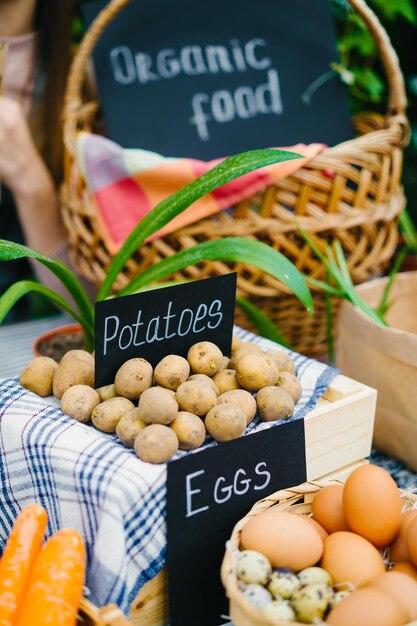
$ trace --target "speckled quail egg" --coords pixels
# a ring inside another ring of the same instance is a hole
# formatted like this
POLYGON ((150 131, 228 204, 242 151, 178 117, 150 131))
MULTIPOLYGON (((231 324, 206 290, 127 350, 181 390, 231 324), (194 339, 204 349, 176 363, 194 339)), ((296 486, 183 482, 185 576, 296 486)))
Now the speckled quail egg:
POLYGON ((295 591, 291 598, 291 602, 296 614, 298 620, 307 623, 312 623, 316 619, 322 619, 329 605, 330 598, 329 595, 329 590, 323 584, 311 584, 295 591))
POLYGON ((259 552, 251 550, 244 550, 239 553, 236 564, 236 572, 238 578, 248 584, 255 583, 265 585, 268 581, 272 572, 272 568, 270 562, 264 555, 259 552))
POLYGON ((303 586, 314 584, 321 584, 325 586, 333 586, 333 581, 329 573, 325 569, 318 567, 310 567, 306 568, 298 573, 298 577, 301 582, 303 586))
POLYGON ((262 608, 272 601, 271 594, 262 586, 258 584, 247 584, 243 590, 243 593, 250 603, 259 608, 262 608))
POLYGON ((301 583, 294 572, 285 569, 281 570, 274 570, 270 578, 270 581, 268 587, 269 592, 277 599, 281 599, 285 600, 291 598, 294 592, 301 587, 301 583))
POLYGON ((293 609, 288 601, 277 600, 273 600, 262 609, 263 614, 269 618, 276 620, 291 621, 295 621, 296 617, 295 613, 293 609))
POLYGON ((332 608, 336 606, 339 602, 351 594, 351 591, 347 590, 342 590, 334 593, 333 597, 330 603, 330 607, 332 608))

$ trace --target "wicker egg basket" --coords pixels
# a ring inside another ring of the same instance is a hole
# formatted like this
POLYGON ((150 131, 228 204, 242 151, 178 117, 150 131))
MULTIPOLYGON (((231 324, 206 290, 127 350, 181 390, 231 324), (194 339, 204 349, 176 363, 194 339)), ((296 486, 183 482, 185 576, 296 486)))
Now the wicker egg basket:
MULTIPOLYGON (((402 170, 402 150, 409 136, 407 119, 405 115, 406 101, 404 82, 395 52, 384 29, 364 0, 348 0, 367 24, 376 42, 389 87, 388 111, 385 116, 373 114, 362 115, 354 121, 359 137, 323 151, 295 173, 235 206, 230 213, 223 212, 209 219, 204 219, 143 246, 131 257, 118 277, 116 288, 120 288, 141 271, 178 251, 188 249, 201 242, 228 236, 248 237, 267 243, 295 263, 299 270, 314 278, 325 279, 325 269, 300 236, 296 221, 313 237, 317 245, 322 248, 327 241, 337 238, 342 244, 354 282, 359 283, 381 273, 390 261, 397 244, 397 216, 404 206, 405 200, 400 181, 402 170)), ((68 81, 64 111, 65 177, 61 195, 62 213, 67 230, 74 264, 89 281, 99 285, 105 276, 112 257, 104 242, 93 199, 83 180, 76 156, 76 142, 79 131, 93 131, 97 127, 98 107, 96 102, 87 100, 83 88, 88 64, 95 44, 106 27, 131 0, 111 0, 92 24, 74 58, 68 81)), ((239 292, 262 308, 277 325, 293 347, 299 351, 312 356, 325 352, 326 325, 323 294, 315 293, 316 313, 311 319, 296 298, 280 282, 263 272, 243 263, 227 264, 221 261, 207 261, 174 274, 173 279, 198 279, 237 270, 239 292)), ((280 145, 279 137, 271 137, 271 145, 280 145)), ((237 322, 247 325, 243 317, 237 322)))
MULTIPOLYGON (((304 626, 300 623, 271 619, 263 615, 262 611, 250 603, 238 587, 238 583, 233 564, 234 556, 240 545, 240 536, 243 528, 249 520, 273 506, 278 510, 285 511, 301 515, 309 515, 311 511, 311 505, 317 492, 325 486, 333 484, 343 484, 337 481, 305 483, 294 488, 279 491, 264 499, 257 502, 246 516, 237 523, 227 544, 221 571, 222 581, 229 599, 229 614, 234 626, 304 626)), ((412 509, 417 500, 417 496, 408 492, 400 490, 404 511, 412 509)))

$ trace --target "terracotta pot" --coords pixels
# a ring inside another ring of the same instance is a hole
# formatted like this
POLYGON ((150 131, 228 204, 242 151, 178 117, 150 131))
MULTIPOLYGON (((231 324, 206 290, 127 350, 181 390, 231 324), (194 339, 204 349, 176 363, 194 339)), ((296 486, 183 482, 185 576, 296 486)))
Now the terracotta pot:
POLYGON ((76 323, 60 326, 45 332, 40 335, 36 340, 33 346, 33 351, 36 356, 42 356, 42 351, 38 348, 44 343, 52 340, 62 335, 68 335, 77 332, 82 332, 82 328, 80 324, 76 323))

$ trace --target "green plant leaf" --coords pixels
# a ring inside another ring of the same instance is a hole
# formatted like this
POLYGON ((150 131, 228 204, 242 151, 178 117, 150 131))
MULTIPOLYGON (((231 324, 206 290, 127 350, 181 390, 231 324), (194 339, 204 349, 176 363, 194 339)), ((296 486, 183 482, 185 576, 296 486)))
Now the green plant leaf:
MULTIPOLYGON (((337 260, 330 245, 326 245, 326 252, 327 256, 323 255, 312 239, 301 226, 297 224, 298 229, 304 239, 322 262, 332 280, 333 279, 340 291, 340 297, 351 302, 379 326, 387 326, 381 315, 360 297, 353 285, 340 242, 336 240, 335 245, 337 260), (337 263, 339 262, 341 267, 337 263)), ((323 290, 328 293, 327 289, 323 290)))
POLYGON ((417 254, 417 231, 415 227, 412 219, 406 208, 399 214, 399 223, 400 229, 405 241, 407 246, 413 253, 417 254))
POLYGON ((84 326, 89 328, 91 333, 94 326, 94 310, 91 302, 84 288, 76 277, 62 262, 56 261, 42 255, 23 245, 4 240, 0 240, 0 261, 10 261, 22 258, 31 258, 38 261, 48 268, 51 272, 55 274, 68 291, 73 298, 78 308, 84 326))
POLYGON ((10 287, 6 291, 0 298, 0 325, 7 314, 18 300, 30 292, 36 292, 49 299, 72 316, 75 320, 79 322, 83 329, 85 341, 87 349, 92 350, 94 345, 94 339, 92 329, 86 324, 81 316, 77 314, 63 297, 57 293, 43 285, 34 281, 27 280, 23 280, 15 283, 10 287))
POLYGON ((220 260, 233 263, 242 262, 256 267, 270 274, 288 286, 311 314, 313 307, 312 297, 303 276, 287 258, 267 245, 257 241, 248 239, 231 237, 207 242, 197 245, 192 248, 180 252, 155 264, 144 271, 119 292, 120 296, 135 292, 144 285, 163 279, 184 268, 207 260, 216 261, 220 260))
POLYGON ((399 272, 401 268, 403 262, 406 256, 409 251, 407 247, 404 247, 399 253, 396 258, 389 274, 389 277, 384 289, 381 299, 380 303, 377 309, 378 313, 384 318, 390 307, 388 301, 394 282, 396 276, 399 272))
MULTIPOLYGON (((334 363, 335 359, 335 351, 334 346, 335 342, 334 337, 334 318, 331 297, 327 290, 325 293, 325 309, 326 331, 326 340, 327 350, 328 356, 330 363, 334 363)), ((328 272, 326 272, 326 276, 327 284, 329 284, 330 276, 328 272)))
POLYGON ((393 20, 400 16, 410 22, 415 24, 417 20, 416 10, 411 0, 371 0, 371 4, 373 4, 386 19, 393 20))
POLYGON ((377 103, 381 101, 386 89, 385 83, 376 71, 372 68, 350 67, 355 77, 354 86, 359 91, 358 95, 362 94, 367 96, 371 102, 377 103))
POLYGON ((291 348, 284 336, 270 319, 253 303, 239 296, 236 296, 236 303, 254 325, 260 335, 268 339, 288 348, 291 348))
POLYGON ((164 200, 151 210, 131 232, 108 268, 107 273, 97 296, 97 300, 103 300, 108 296, 119 273, 132 255, 144 242, 147 238, 156 232, 200 198, 215 189, 245 174, 262 167, 276 163, 302 157, 298 154, 280 150, 255 150, 233 156, 225 160, 200 177, 190 183, 174 194, 164 200))
POLYGON ((311 285, 316 287, 332 296, 341 297, 341 290, 323 281, 321 281, 305 275, 306 282, 311 285))

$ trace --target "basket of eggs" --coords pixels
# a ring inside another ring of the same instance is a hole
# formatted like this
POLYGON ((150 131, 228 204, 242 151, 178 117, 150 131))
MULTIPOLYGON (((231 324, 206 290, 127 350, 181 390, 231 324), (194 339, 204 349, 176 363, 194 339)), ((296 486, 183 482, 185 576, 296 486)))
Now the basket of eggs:
POLYGON ((290 626, 306 624, 320 624, 332 626, 395 626, 417 624, 417 496, 398 489, 393 479, 384 469, 374 465, 365 465, 353 471, 344 485, 335 481, 307 483, 292 489, 280 491, 256 503, 248 515, 237 524, 227 545, 222 567, 222 579, 230 604, 230 617, 235 626, 290 626))

